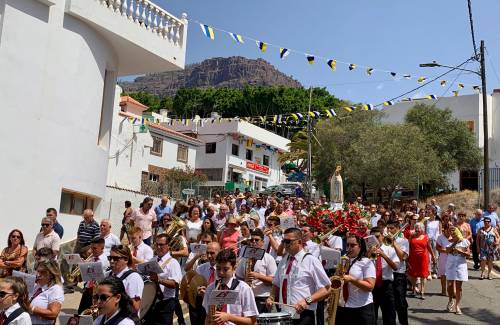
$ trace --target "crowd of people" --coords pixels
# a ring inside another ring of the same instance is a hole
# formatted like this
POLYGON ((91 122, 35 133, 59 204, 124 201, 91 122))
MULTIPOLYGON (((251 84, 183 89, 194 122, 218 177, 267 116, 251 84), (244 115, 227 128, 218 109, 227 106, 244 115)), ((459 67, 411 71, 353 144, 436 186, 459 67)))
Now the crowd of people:
MULTIPOLYGON (((156 207, 152 198, 146 197, 138 208, 126 201, 119 237, 112 233, 112 222, 106 218, 96 222, 92 209, 85 210, 77 231, 74 252, 87 261, 99 263, 105 276, 102 281, 85 281, 77 313, 94 315, 94 324, 162 324, 173 324, 175 314, 179 325, 185 324, 180 300, 188 304, 190 324, 256 324, 259 317, 288 317, 294 325, 325 324, 325 318, 334 317, 338 323, 375 324, 380 317, 384 324, 408 324, 407 297, 426 299, 426 281, 440 278, 442 295, 448 297, 447 311, 461 315, 462 283, 468 280, 467 259, 471 253, 475 269, 481 272, 481 279, 491 279, 492 263, 497 257, 500 238, 497 228, 499 219, 493 204, 486 211, 478 210, 469 218, 452 204, 443 210, 433 201, 420 209, 416 201, 396 209, 380 204, 365 205, 360 197, 347 208, 354 207, 364 213, 358 223, 367 226, 364 234, 348 232, 339 237, 333 221, 325 220, 318 228, 309 223, 309 214, 318 209, 334 209, 323 194, 317 202, 298 197, 245 193, 237 192, 206 199, 191 198, 186 202, 180 199, 173 204, 166 195, 156 207), (213 290, 232 290, 238 294, 231 304, 213 304, 213 290), (325 248, 338 251, 348 262, 346 267, 329 263, 321 257, 325 248), (155 260, 162 271, 140 274, 138 265, 155 260), (334 274, 342 280, 341 293, 336 303, 332 281, 334 274), (261 253, 259 258, 246 256, 247 246, 261 253), (331 304, 337 304, 335 314, 331 314, 331 304)), ((41 228, 30 253, 21 230, 15 229, 9 233, 7 244, 0 256, 0 324, 53 324, 60 313, 65 293, 73 292, 80 281, 78 268, 67 263, 59 251, 64 230, 57 220, 57 211, 50 207, 41 221, 41 228), (13 271, 36 274, 36 285, 32 289, 19 277, 13 275, 13 271), (33 269, 29 270, 27 262, 31 252, 36 260, 33 269)))

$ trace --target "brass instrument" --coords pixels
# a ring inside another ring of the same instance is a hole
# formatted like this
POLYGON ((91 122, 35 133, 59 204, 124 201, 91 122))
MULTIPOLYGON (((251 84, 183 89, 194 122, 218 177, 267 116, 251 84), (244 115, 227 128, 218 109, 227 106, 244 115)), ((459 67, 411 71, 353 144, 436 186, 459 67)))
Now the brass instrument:
MULTIPOLYGON (((210 305, 209 308, 207 318, 208 316, 208 324, 211 325, 217 325, 217 323, 214 319, 216 311, 220 311, 220 306, 216 305, 210 305)), ((216 285, 215 290, 218 290, 220 286, 221 281, 216 285)))
POLYGON ((253 271, 256 261, 254 258, 247 258, 246 260, 245 277, 245 281, 251 288, 255 288, 255 285, 252 280, 249 279, 249 273, 253 271))
MULTIPOLYGON (((81 271, 79 265, 77 265, 73 270, 73 271, 68 274, 67 279, 69 283, 75 283, 75 281, 80 279, 81 275, 81 271)), ((94 256, 90 255, 83 261, 85 262, 89 262, 93 257, 94 256)))
POLYGON ((372 260, 376 260, 378 256, 377 251, 379 248, 379 246, 377 245, 371 246, 367 253, 367 257, 372 260))
POLYGON ((172 221, 168 227, 165 231, 165 234, 170 238, 172 238, 169 243, 170 250, 174 251, 179 249, 182 248, 182 239, 176 236, 178 232, 186 227, 186 223, 181 219, 175 215, 171 215, 172 221))
POLYGON ((343 225, 340 225, 338 226, 324 234, 319 235, 318 238, 319 242, 321 243, 339 230, 343 225))
POLYGON ((409 223, 405 223, 400 229, 399 231, 394 234, 389 234, 385 236, 384 237, 383 241, 384 245, 391 246, 396 238, 409 226, 409 223))
POLYGON ((330 278, 331 286, 328 304, 327 309, 327 313, 328 325, 335 325, 335 321, 338 304, 344 282, 343 278, 349 269, 350 261, 348 256, 342 256, 336 270, 335 275, 330 278))
POLYGON ((82 311, 81 315, 91 315, 94 320, 98 317, 99 313, 98 313, 99 311, 97 305, 94 304, 89 308, 82 311))

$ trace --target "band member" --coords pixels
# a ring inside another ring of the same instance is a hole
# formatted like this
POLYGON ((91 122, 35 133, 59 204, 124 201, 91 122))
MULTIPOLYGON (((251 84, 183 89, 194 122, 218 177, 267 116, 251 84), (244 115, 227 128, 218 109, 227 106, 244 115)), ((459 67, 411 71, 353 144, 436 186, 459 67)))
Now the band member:
POLYGON ((169 250, 169 243, 171 239, 165 234, 159 234, 156 239, 156 258, 163 271, 162 274, 150 273, 150 279, 158 284, 162 293, 162 300, 156 302, 149 316, 148 324, 173 324, 173 316, 176 303, 178 300, 176 291, 182 279, 182 275, 180 266, 177 260, 170 255, 169 250))
MULTIPOLYGON (((188 257, 185 265, 184 268, 185 271, 196 270, 197 267, 202 264, 206 262, 207 260, 206 254, 201 254, 203 253, 196 254, 192 252, 191 252, 188 257)), ((199 243, 202 244, 207 244, 216 241, 216 237, 210 233, 204 233, 200 234, 200 239, 199 243)))
POLYGON ((37 263, 36 268, 36 282, 33 293, 30 297, 30 308, 31 320, 33 324, 54 324, 54 321, 60 313, 62 305, 64 301, 64 295, 63 288, 61 284, 61 274, 58 265, 56 261, 51 260, 37 263))
MULTIPOLYGON (((270 254, 264 253, 263 259, 250 261, 246 258, 243 257, 239 262, 236 271, 236 277, 240 280, 249 282, 255 296, 259 313, 264 313, 268 311, 265 305, 266 300, 270 293, 272 287, 272 283, 277 267, 275 260, 270 254), (247 269, 252 266, 251 270, 247 269)), ((250 247, 263 249, 264 245, 264 235, 261 229, 255 229, 251 232, 250 247)))
MULTIPOLYGON (((177 259, 180 264, 183 257, 188 257, 189 255, 188 242, 186 238, 182 233, 182 228, 174 236, 172 242, 174 242, 175 246, 170 245, 169 247, 171 256, 177 259)), ((172 218, 170 214, 165 214, 162 219, 162 224, 165 230, 165 233, 172 223, 172 218)))
MULTIPOLYGON (((270 309, 277 298, 280 303, 294 305, 294 310, 289 310, 292 314, 295 312, 299 314, 299 319, 294 319, 293 324, 298 325, 315 324, 315 311, 317 307, 317 302, 327 296, 330 286, 330 281, 319 260, 304 250, 304 244, 301 230, 297 228, 289 228, 284 233, 284 237, 282 243, 287 253, 280 262, 273 280, 273 287, 270 295, 267 299, 267 305, 270 309)), ((290 307, 284 306, 285 311, 290 307)))
MULTIPOLYGON (((323 245, 339 251, 343 251, 343 245, 342 238, 332 233, 323 241, 323 245)), ((333 223, 332 221, 327 219, 328 220, 323 221, 322 225, 323 229, 322 230, 324 234, 325 234, 333 230, 333 223)))
POLYGON ((315 257, 319 259, 320 255, 320 246, 316 243, 311 240, 313 238, 315 229, 309 226, 305 226, 301 228, 302 230, 302 235, 304 242, 304 247, 307 252, 311 254, 315 257))
POLYGON ((26 284, 21 278, 10 276, 3 279, 0 283, 0 309, 4 317, 3 324, 20 325, 25 325, 32 324, 30 316, 28 312, 30 308, 28 298, 28 290, 26 284))
MULTIPOLYGON (((407 313, 408 304, 406 298, 407 279, 406 272, 406 260, 408 259, 409 251, 409 242, 404 236, 399 236, 393 240, 393 246, 400 261, 398 269, 394 273, 394 280, 393 284, 395 307, 399 322, 402 325, 408 325, 408 311, 407 313)), ((390 235, 396 235, 400 230, 400 223, 397 221, 392 221, 387 224, 387 230, 390 235)))
POLYGON ((376 249, 377 257, 375 261, 376 277, 375 286, 373 290, 375 317, 377 320, 379 306, 382 312, 383 325, 389 325, 396 324, 396 316, 394 296, 393 283, 394 276, 392 272, 398 270, 400 262, 395 250, 392 246, 388 246, 383 243, 384 237, 381 230, 376 227, 371 229, 370 233, 378 239, 380 247, 376 249))
POLYGON ((134 268, 139 264, 143 263, 152 259, 154 255, 154 253, 151 247, 147 245, 143 242, 143 232, 141 228, 137 227, 134 227, 129 230, 128 234, 131 242, 132 259, 134 268))
POLYGON ((136 272, 130 269, 133 263, 132 259, 132 255, 129 248, 123 245, 118 245, 116 246, 112 246, 110 254, 107 258, 110 264, 111 271, 108 275, 114 276, 122 280, 128 295, 132 300, 133 306, 136 312, 140 311, 142 293, 144 288, 144 282, 141 276, 136 272))
POLYGON ((122 281, 113 277, 108 277, 99 283, 94 298, 98 308, 99 316, 95 319, 93 324, 98 325, 104 324, 115 325, 134 325, 138 323, 137 313, 134 309, 133 304, 126 292, 122 281))
POLYGON ((350 260, 349 267, 343 278, 344 282, 336 316, 336 324, 351 324, 376 325, 373 303, 373 298, 372 291, 375 285, 376 275, 375 265, 366 256, 366 248, 365 241, 359 237, 352 234, 347 236, 346 248, 347 250, 347 256, 350 260))
POLYGON ((246 283, 235 278, 234 274, 236 266, 236 255, 232 249, 220 250, 216 258, 216 264, 217 280, 208 286, 204 295, 203 306, 208 315, 204 324, 209 325, 213 322, 220 323, 227 325, 233 324, 240 325, 256 325, 256 316, 259 315, 252 290, 246 283), (219 305, 213 313, 209 312, 214 307, 209 305, 209 300, 212 290, 234 290, 238 292, 238 304, 219 305))
MULTIPOLYGON (((89 258, 89 262, 100 262, 102 267, 103 272, 109 267, 109 263, 106 255, 104 252, 105 244, 105 240, 102 238, 94 238, 91 243, 91 257, 89 258)), ((84 282, 84 288, 78 309, 78 314, 80 314, 86 309, 91 307, 92 303, 92 299, 94 288, 96 284, 92 281, 84 282)))

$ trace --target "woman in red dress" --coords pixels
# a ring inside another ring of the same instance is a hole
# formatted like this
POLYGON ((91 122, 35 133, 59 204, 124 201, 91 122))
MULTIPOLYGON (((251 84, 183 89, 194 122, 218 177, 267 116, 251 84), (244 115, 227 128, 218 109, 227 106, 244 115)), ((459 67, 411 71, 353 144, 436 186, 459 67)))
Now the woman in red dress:
POLYGON ((436 257, 431 247, 429 239, 425 232, 425 226, 421 223, 416 223, 414 229, 415 233, 410 237, 410 247, 408 265, 409 265, 408 274, 412 287, 413 295, 417 295, 420 294, 420 299, 424 299, 425 286, 425 282, 429 274, 429 254, 431 255, 433 264, 436 264, 436 257), (416 287, 416 282, 417 278, 420 278, 420 291, 416 287))

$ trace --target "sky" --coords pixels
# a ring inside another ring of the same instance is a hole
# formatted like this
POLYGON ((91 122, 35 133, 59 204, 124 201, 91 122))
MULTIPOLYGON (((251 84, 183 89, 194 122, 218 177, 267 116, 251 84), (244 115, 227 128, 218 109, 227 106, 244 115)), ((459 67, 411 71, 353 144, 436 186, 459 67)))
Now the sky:
MULTIPOLYGON (((187 13, 189 19, 186 63, 195 63, 214 57, 240 56, 265 59, 279 70, 296 79, 305 86, 325 87, 336 97, 354 102, 376 104, 391 99, 419 86, 417 79, 423 76, 429 80, 447 70, 440 68, 420 68, 419 64, 433 61, 452 66, 462 63, 474 54, 470 31, 467 0, 422 0, 416 1, 394 0, 311 0, 305 1, 287 0, 254 0, 250 1, 224 0, 203 1, 189 0, 152 0, 178 18, 183 13, 187 13), (225 33, 215 30, 215 41, 204 36, 196 21, 242 35, 246 43, 238 44, 225 33), (279 58, 278 48, 269 47, 265 53, 260 52, 254 41, 248 40, 245 36, 301 52, 291 53, 283 60, 279 58), (337 71, 332 71, 323 59, 316 59, 314 64, 310 66, 302 52, 358 65, 353 71, 349 71, 347 64, 337 63, 337 71), (366 66, 375 69, 371 77, 366 74, 366 66), (407 80, 401 76, 409 73, 415 79, 407 80), (388 72, 380 72, 376 69, 396 72, 395 78, 388 72)), ((500 40, 498 36, 500 4, 498 0, 472 0, 477 47, 484 38, 487 51, 486 62, 488 93, 500 85, 500 40)), ((472 94, 472 85, 480 85, 480 79, 472 73, 454 71, 439 80, 448 80, 445 87, 435 82, 405 96, 418 98, 426 95, 453 96, 452 91, 458 89, 458 83, 465 83, 465 88, 459 94, 472 94)), ((479 66, 478 62, 472 62, 463 67, 477 71, 479 66)))

